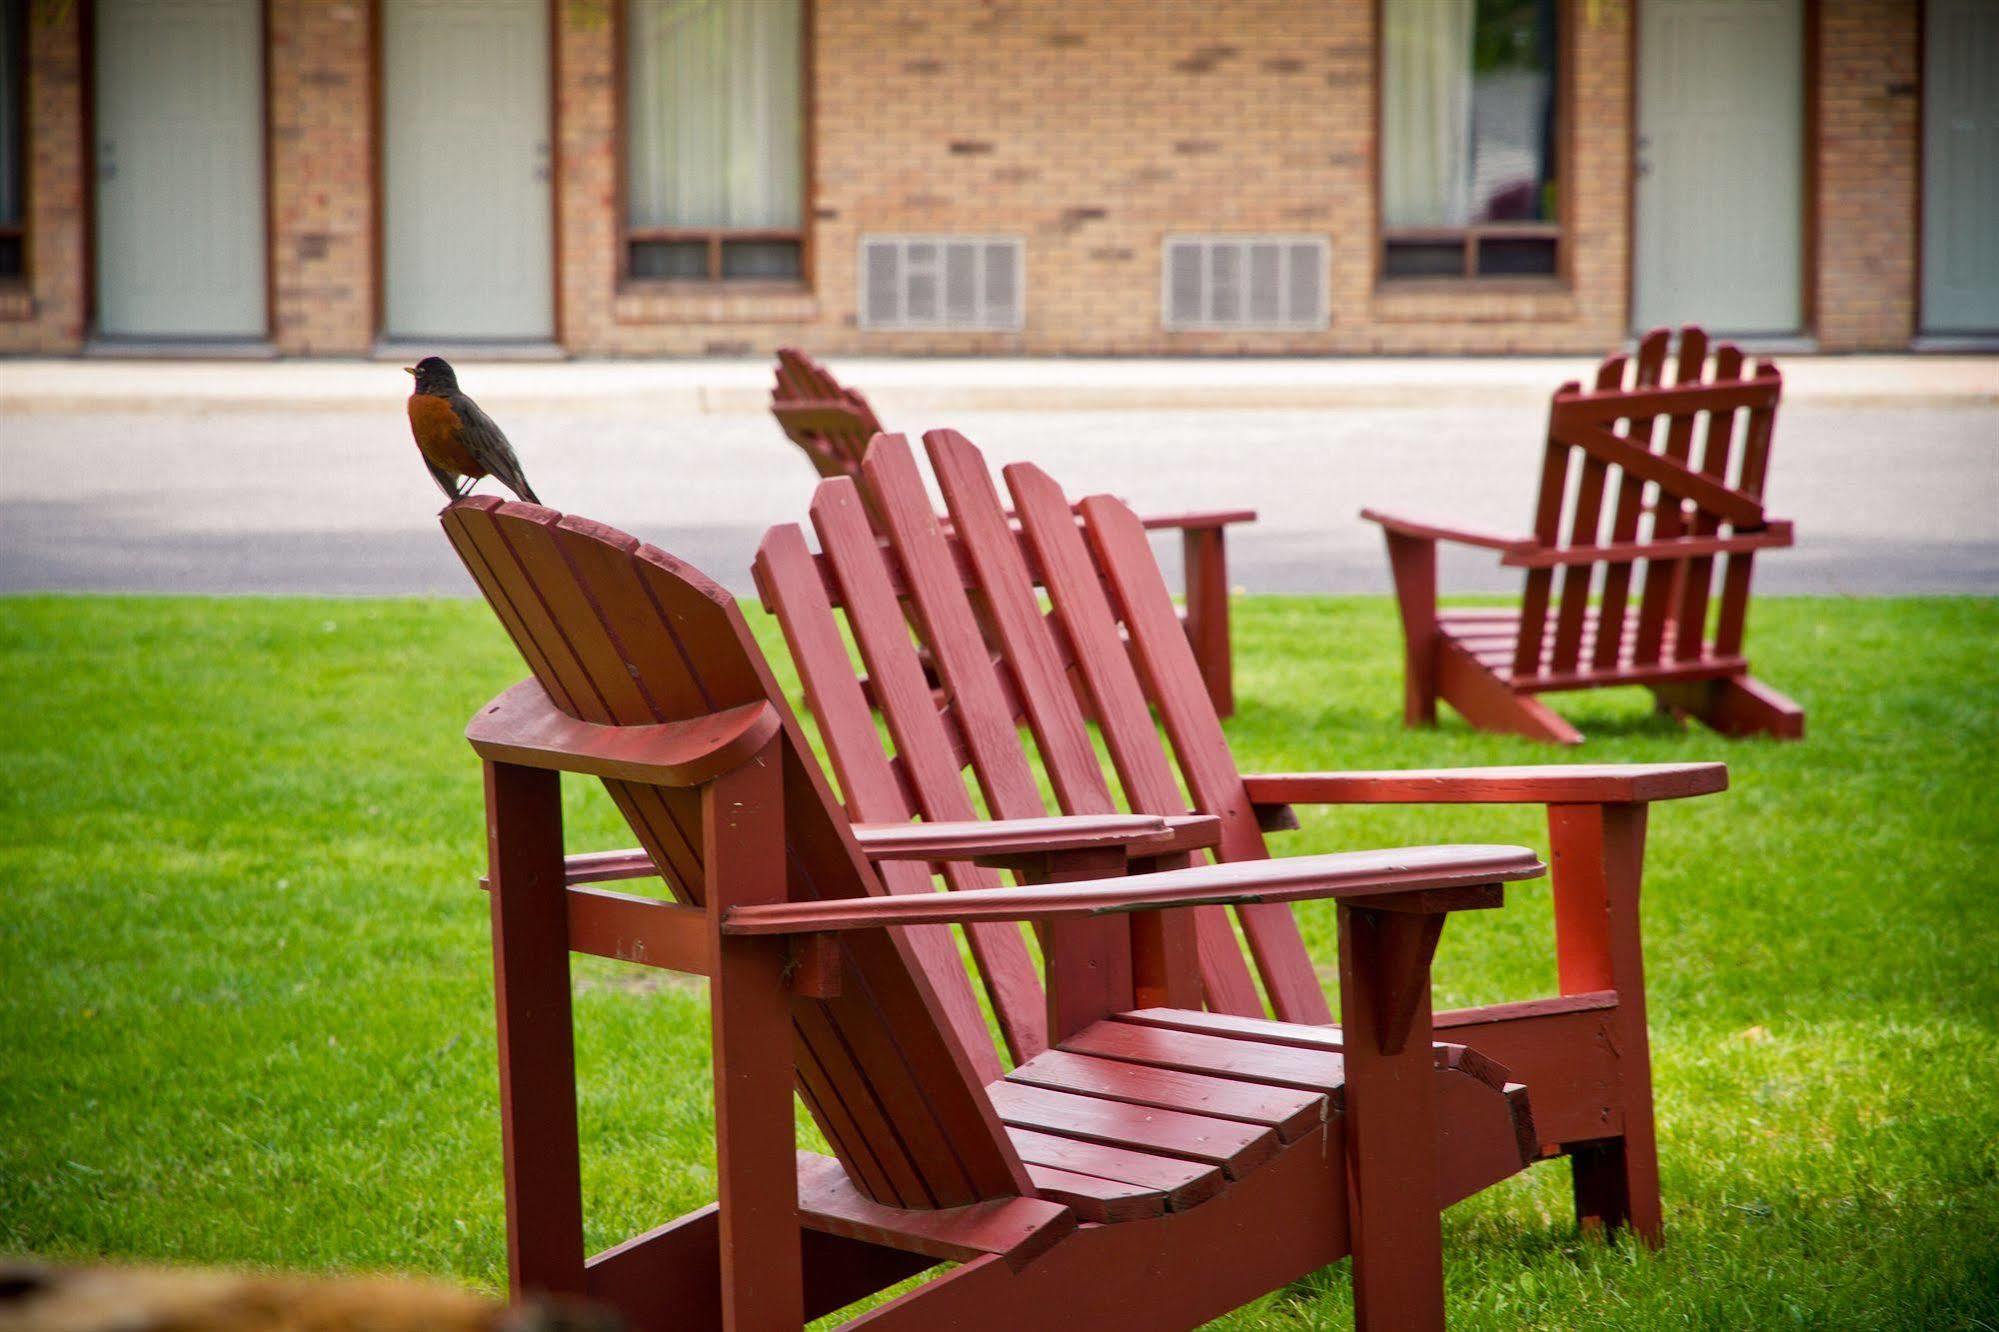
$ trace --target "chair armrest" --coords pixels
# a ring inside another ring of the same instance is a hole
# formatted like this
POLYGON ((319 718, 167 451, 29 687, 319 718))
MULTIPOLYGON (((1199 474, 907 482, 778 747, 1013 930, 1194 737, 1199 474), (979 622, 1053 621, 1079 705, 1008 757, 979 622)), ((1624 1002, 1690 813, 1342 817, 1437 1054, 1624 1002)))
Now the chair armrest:
POLYGON ((870 860, 963 861, 1115 847, 1127 848, 1135 856, 1155 856, 1213 846, 1219 841, 1220 820, 1213 816, 1162 817, 1146 815, 1110 814, 996 820, 853 825, 855 837, 870 860))
POLYGON ((1366 507, 1359 513, 1363 519, 1377 523, 1386 530, 1396 534, 1430 540, 1438 540, 1514 553, 1534 550, 1540 544, 1530 537, 1514 537, 1476 529, 1451 527, 1404 518, 1366 507))
POLYGON ((1725 763, 1593 765, 1549 765, 1421 770, 1267 774, 1244 776, 1245 791, 1253 805, 1310 804, 1626 804, 1692 797, 1726 790, 1728 781, 1725 763))
POLYGON ((1788 547, 1794 544, 1794 528, 1790 520, 1771 520, 1756 531, 1727 536, 1693 536, 1576 547, 1536 547, 1506 553, 1500 564, 1511 567, 1553 567, 1613 561, 1622 562, 1640 559, 1673 559, 1788 547))
POLYGON ((1235 905, 1331 898, 1389 909, 1429 913, 1500 905, 1502 882, 1539 877, 1546 869, 1531 851, 1521 847, 1466 845, 1346 853, 1202 866, 1123 878, 990 889, 746 905, 726 910, 719 926, 725 935, 801 934, 924 924, 1053 919, 1212 904, 1235 905))
POLYGON ((1141 526, 1147 530, 1180 530, 1210 528, 1218 529, 1256 521, 1257 515, 1255 510, 1217 510, 1146 516, 1140 516, 1141 526))
POLYGON ((484 760, 673 787, 700 785, 741 765, 764 747, 780 728, 779 714, 764 700, 677 722, 646 725, 602 725, 579 720, 558 709, 537 681, 529 678, 496 697, 466 727, 467 739, 484 760))

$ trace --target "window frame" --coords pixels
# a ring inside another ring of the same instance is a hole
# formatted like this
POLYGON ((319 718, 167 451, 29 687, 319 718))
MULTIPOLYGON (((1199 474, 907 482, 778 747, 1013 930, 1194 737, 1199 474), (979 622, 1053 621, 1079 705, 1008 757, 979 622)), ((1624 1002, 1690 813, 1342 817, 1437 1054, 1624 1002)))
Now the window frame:
POLYGON ((815 147, 814 43, 816 0, 799 0, 800 44, 799 70, 801 182, 800 219, 798 228, 637 227, 632 224, 629 190, 630 156, 630 0, 612 0, 611 13, 615 89, 614 140, 617 235, 616 278, 618 287, 723 292, 778 290, 789 292, 814 289, 815 270, 814 219, 816 190, 815 147), (795 242, 799 247, 800 269, 798 278, 723 277, 723 244, 730 242, 795 242), (635 243, 705 243, 708 271, 706 277, 634 276, 631 259, 635 243))
POLYGON ((1575 98, 1576 0, 1555 0, 1556 75, 1553 95, 1557 120, 1555 139, 1555 178, 1558 183, 1556 217, 1548 222, 1516 221, 1473 223, 1462 227, 1389 227, 1384 220, 1386 25, 1385 8, 1393 0, 1374 0, 1373 101, 1374 278, 1376 287, 1408 288, 1444 284, 1572 286, 1573 247, 1575 98), (1545 274, 1479 274, 1477 264, 1482 242, 1545 238, 1554 242, 1554 270, 1545 274), (1391 274, 1388 270, 1388 249, 1394 243, 1463 244, 1463 264, 1459 273, 1391 274))
POLYGON ((31 52, 34 17, 32 0, 0 0, 0 6, 18 11, 20 44, 13 56, 15 68, 14 160, 20 173, 19 185, 20 219, 16 224, 0 220, 0 238, 18 242, 20 260, 17 273, 0 273, 0 287, 19 287, 29 284, 32 270, 32 163, 30 157, 33 142, 29 119, 32 102, 29 86, 32 70, 31 52))

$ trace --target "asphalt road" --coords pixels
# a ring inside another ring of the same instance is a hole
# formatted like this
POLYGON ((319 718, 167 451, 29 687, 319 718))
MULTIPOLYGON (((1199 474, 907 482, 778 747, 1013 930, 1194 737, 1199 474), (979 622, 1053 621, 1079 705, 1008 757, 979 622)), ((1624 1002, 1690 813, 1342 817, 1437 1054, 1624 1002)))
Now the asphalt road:
MULTIPOLYGON (((406 429, 397 374, 379 404, 172 403, 0 409, 0 591, 61 590, 228 593, 397 594, 469 593, 470 586, 433 522, 441 498, 418 463, 406 429)), ((991 410, 890 418, 903 426, 956 425, 996 462, 1030 457, 1076 493, 1117 492, 1144 512, 1239 506, 1259 510, 1260 521, 1229 536, 1231 582, 1251 592, 1384 592, 1388 585, 1378 533, 1355 516, 1364 503, 1502 530, 1523 530, 1530 515, 1545 408, 1535 395, 1513 394, 1476 406, 1460 395, 1388 405, 1146 410, 991 410)), ((1759 588, 1773 594, 1999 593, 1999 404, 1971 401, 1938 404, 1803 401, 1782 410, 1767 493, 1773 512, 1796 520, 1800 544, 1758 562, 1759 588)), ((682 402, 635 397, 584 402, 523 401, 495 409, 546 502, 620 526, 697 564, 730 588, 749 591, 748 565, 760 534, 773 523, 802 520, 815 476, 767 418, 740 402, 710 413, 682 402)), ((1482 552, 1452 552, 1444 567, 1445 589, 1507 591, 1519 581, 1482 552)))

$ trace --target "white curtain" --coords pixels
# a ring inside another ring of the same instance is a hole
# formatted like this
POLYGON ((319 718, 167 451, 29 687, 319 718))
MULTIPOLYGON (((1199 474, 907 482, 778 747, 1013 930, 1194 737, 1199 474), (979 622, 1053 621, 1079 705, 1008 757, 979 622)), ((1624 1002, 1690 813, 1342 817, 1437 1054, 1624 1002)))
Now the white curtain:
POLYGON ((630 224, 636 227, 797 228, 802 221, 801 0, 630 0, 628 32, 628 179, 630 224))
POLYGON ((1387 0, 1383 8, 1385 31, 1382 99, 1383 221, 1388 227, 1463 226, 1470 220, 1471 184, 1470 149, 1474 0, 1387 0))

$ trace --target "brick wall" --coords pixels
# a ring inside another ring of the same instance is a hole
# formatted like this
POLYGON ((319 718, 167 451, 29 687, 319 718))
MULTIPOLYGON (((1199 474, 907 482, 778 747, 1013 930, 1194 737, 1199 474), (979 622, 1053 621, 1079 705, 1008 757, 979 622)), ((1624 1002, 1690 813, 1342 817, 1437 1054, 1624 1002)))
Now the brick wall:
POLYGON ((816 280, 811 297, 691 296, 615 283, 614 144, 613 36, 603 0, 566 0, 563 28, 565 338, 583 353, 763 349, 794 336, 832 353, 1128 353, 1599 350, 1621 336, 1625 303, 1629 9, 1626 0, 1575 5, 1576 93, 1588 110, 1574 127, 1573 284, 1376 291, 1373 246, 1373 5, 1362 0, 1305 7, 1285 0, 1131 3, 818 0, 813 27, 816 280), (1331 328, 1293 333, 1164 332, 1158 298, 1163 235, 1184 231, 1329 233, 1332 238, 1331 328), (857 248, 865 231, 1016 233, 1027 237, 1027 320, 1019 333, 873 332, 857 327, 857 248))
POLYGON ((0 352, 67 352, 81 345, 85 330, 85 236, 84 149, 81 114, 82 90, 78 6, 30 6, 28 105, 28 277, 25 284, 0 283, 0 352))
MULTIPOLYGON (((814 0, 814 282, 809 292, 701 291, 617 282, 616 0, 553 0, 556 31, 560 336, 579 355, 761 353, 789 339, 832 353, 1086 354, 1599 351, 1623 338, 1628 297, 1632 0, 1573 0, 1567 227, 1571 281, 1413 288, 1374 280, 1373 1, 1198 0, 814 0), (1294 333, 1164 332, 1158 308, 1162 238, 1169 231, 1314 232, 1331 237, 1330 328, 1294 333), (1013 232, 1027 238, 1027 325, 1018 333, 890 333, 857 327, 857 247, 865 231, 1013 232)), ((271 0, 274 343, 288 354, 364 354, 375 334, 370 0, 271 0)), ((1820 12, 1817 331, 1827 349, 1899 348, 1914 330, 1918 0, 1822 0, 1820 12)), ((0 351, 74 351, 86 332, 80 8, 75 2, 34 5, 31 87, 32 283, 0 293, 0 351)))
POLYGON ((369 149, 371 37, 368 0, 269 0, 272 211, 273 340, 281 351, 294 354, 360 354, 370 349, 374 329, 372 167, 369 149))
POLYGON ((1825 350, 1852 350, 1903 346, 1916 329, 1917 208, 1919 163, 1919 0, 1821 0, 1820 15, 1818 198, 1819 252, 1817 298, 1819 343, 1825 350))

